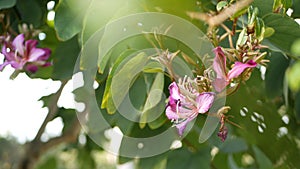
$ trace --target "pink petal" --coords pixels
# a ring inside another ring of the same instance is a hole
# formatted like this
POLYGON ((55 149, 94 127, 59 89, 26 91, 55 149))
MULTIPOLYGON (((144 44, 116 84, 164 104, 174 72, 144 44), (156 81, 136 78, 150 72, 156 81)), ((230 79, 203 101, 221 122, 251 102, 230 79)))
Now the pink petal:
POLYGON ((33 64, 30 64, 26 66, 26 70, 32 73, 35 73, 38 69, 38 67, 37 66, 33 64))
POLYGON ((212 104, 214 100, 215 94, 212 92, 204 92, 200 94, 199 94, 196 99, 197 105, 197 109, 199 114, 200 113, 202 114, 208 111, 212 105, 212 104))
POLYGON ((217 75, 217 78, 225 78, 226 76, 226 57, 223 52, 221 48, 222 47, 217 47, 213 50, 215 54, 215 57, 213 63, 213 68, 217 75))
POLYGON ((176 125, 177 131, 178 129, 178 133, 181 137, 182 136, 186 127, 188 123, 189 122, 190 122, 188 119, 187 120, 183 122, 176 125))
POLYGON ((250 60, 250 61, 246 63, 236 62, 235 63, 233 68, 229 71, 228 76, 228 80, 230 80, 230 79, 238 77, 246 68, 251 68, 256 67, 257 63, 253 62, 255 61, 250 60))
POLYGON ((20 34, 16 37, 15 38, 12 43, 15 48, 16 48, 15 51, 16 49, 19 54, 20 52, 20 55, 24 56, 24 41, 25 37, 24 34, 20 34))
POLYGON ((7 62, 4 62, 3 64, 0 64, 0 70, 1 72, 4 68, 6 66, 11 63, 7 62))
POLYGON ((228 81, 226 79, 220 78, 216 78, 212 83, 212 84, 214 88, 217 92, 221 92, 228 84, 228 81))
POLYGON ((30 50, 29 57, 28 61, 31 62, 40 60, 40 57, 43 57, 45 55, 45 51, 43 49, 37 48, 33 48, 30 50))
POLYGON ((182 99, 181 95, 180 94, 179 89, 176 83, 177 82, 172 82, 169 87, 170 97, 173 97, 171 98, 177 100, 182 99))
POLYGON ((50 57, 51 51, 49 48, 42 48, 41 49, 45 51, 43 52, 45 52, 43 56, 39 57, 39 60, 41 60, 45 61, 46 60, 50 57))
POLYGON ((173 118, 175 120, 179 118, 178 113, 177 115, 176 111, 172 111, 174 110, 169 106, 167 106, 166 111, 166 117, 167 115, 168 119, 172 120, 173 118))

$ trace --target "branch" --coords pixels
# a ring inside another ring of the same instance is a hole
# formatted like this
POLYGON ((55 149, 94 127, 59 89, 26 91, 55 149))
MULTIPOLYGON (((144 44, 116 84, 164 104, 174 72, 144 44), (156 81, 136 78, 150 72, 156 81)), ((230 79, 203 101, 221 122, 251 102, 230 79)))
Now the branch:
POLYGON ((237 12, 250 5, 253 1, 254 0, 240 0, 221 11, 218 15, 212 16, 209 15, 209 14, 194 12, 188 12, 187 15, 194 19, 198 19, 206 22, 209 26, 211 28, 218 26, 221 24, 230 17, 232 16, 237 12))
POLYGON ((64 87, 66 85, 67 81, 62 81, 62 83, 58 91, 52 96, 50 101, 49 104, 49 111, 40 128, 39 129, 39 130, 33 141, 39 141, 41 137, 41 136, 44 132, 47 125, 49 121, 51 121, 56 114, 58 109, 57 103, 64 87))

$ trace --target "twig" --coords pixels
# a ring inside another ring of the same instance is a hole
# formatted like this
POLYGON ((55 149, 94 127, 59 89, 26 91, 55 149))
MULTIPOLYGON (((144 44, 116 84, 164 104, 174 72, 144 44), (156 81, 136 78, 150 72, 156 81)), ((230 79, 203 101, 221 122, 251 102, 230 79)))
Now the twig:
POLYGON ((187 14, 192 18, 193 18, 205 21, 209 26, 211 28, 215 27, 221 24, 230 17, 234 15, 237 12, 250 5, 253 1, 254 0, 240 0, 221 11, 220 13, 214 16, 210 16, 209 14, 194 12, 188 12, 187 14))
POLYGON ((39 129, 38 133, 37 134, 34 139, 34 141, 36 141, 40 140, 41 137, 44 132, 47 125, 49 121, 51 121, 56 114, 57 112, 58 106, 57 108, 57 103, 64 87, 66 85, 67 81, 62 81, 62 83, 59 89, 52 97, 49 104, 49 111, 40 128, 39 129))

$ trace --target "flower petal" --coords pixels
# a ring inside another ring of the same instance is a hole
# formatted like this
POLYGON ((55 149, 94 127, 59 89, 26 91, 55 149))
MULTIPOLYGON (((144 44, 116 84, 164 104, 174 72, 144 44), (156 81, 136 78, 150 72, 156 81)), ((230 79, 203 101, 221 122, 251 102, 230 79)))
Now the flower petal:
POLYGON ((238 77, 246 68, 251 68, 256 67, 257 63, 252 60, 248 61, 247 63, 235 62, 234 67, 229 71, 228 76, 228 80, 230 80, 230 79, 238 77))
POLYGON ((7 65, 11 63, 5 61, 5 62, 2 63, 4 64, 0 64, 0 71, 2 71, 6 65, 7 67, 7 65))
POLYGON ((177 111, 175 111, 169 106, 167 106, 166 111, 166 117, 167 115, 168 119, 173 120, 173 119, 176 120, 179 118, 178 114, 175 112, 177 111))
POLYGON ((222 51, 221 47, 217 47, 213 50, 215 54, 215 57, 213 63, 213 68, 217 75, 217 78, 226 78, 226 56, 225 56, 223 51, 222 51))
POLYGON ((178 129, 178 133, 181 137, 182 136, 187 125, 187 124, 191 121, 187 119, 187 120, 184 121, 176 125, 177 131, 178 129))
POLYGON ((15 48, 16 51, 17 49, 18 54, 19 52, 21 56, 24 56, 24 41, 25 37, 24 34, 20 34, 16 37, 15 38, 12 43, 15 48))
POLYGON ((38 70, 38 66, 37 66, 33 64, 29 64, 26 66, 26 70, 32 73, 34 73, 38 70))
POLYGON ((44 54, 45 56, 45 51, 43 49, 37 48, 32 48, 30 51, 28 61, 31 62, 37 61, 41 58, 39 57, 43 57, 44 54))
POLYGON ((212 83, 212 84, 214 88, 217 92, 221 92, 228 84, 228 81, 226 79, 222 78, 216 78, 212 83))
POLYGON ((204 92, 200 94, 199 94, 196 99, 197 105, 197 109, 199 114, 200 113, 202 114, 208 111, 212 105, 212 104, 214 100, 215 94, 212 92, 204 92))
POLYGON ((177 100, 182 99, 181 95, 180 94, 179 89, 176 83, 177 82, 172 82, 169 86, 170 97, 173 97, 171 98, 177 100))

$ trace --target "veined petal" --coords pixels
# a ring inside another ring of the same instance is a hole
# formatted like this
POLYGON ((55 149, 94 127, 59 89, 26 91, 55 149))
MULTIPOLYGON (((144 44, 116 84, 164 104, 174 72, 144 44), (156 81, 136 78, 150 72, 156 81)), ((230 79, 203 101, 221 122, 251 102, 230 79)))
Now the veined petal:
POLYGON ((228 80, 238 77, 246 68, 251 68, 256 67, 257 63, 252 60, 248 61, 247 63, 235 62, 234 67, 229 71, 228 76, 228 80))
POLYGON ((175 111, 169 106, 167 106, 166 111, 166 117, 167 115, 168 119, 173 120, 174 119, 175 120, 179 119, 179 115, 176 113, 176 109, 175 111))
POLYGON ((31 62, 39 60, 40 57, 44 57, 42 56, 46 53, 45 52, 43 49, 37 48, 32 48, 30 51, 28 61, 31 62))
POLYGON ((225 56, 223 51, 222 51, 221 47, 217 46, 219 47, 217 47, 213 50, 215 54, 215 57, 213 63, 213 68, 217 75, 217 78, 226 78, 226 56, 225 56))
POLYGON ((24 41, 25 37, 24 34, 20 34, 16 37, 15 38, 12 43, 15 48, 15 51, 16 49, 19 54, 20 52, 20 55, 24 56, 24 41))
POLYGON ((176 125, 177 131, 178 129, 178 133, 181 137, 182 136, 187 125, 190 121, 187 119, 186 120, 176 125))
POLYGON ((196 99, 197 105, 197 109, 199 114, 200 113, 202 114, 208 111, 212 105, 213 101, 214 101, 215 95, 213 92, 204 92, 200 94, 199 94, 196 99))
POLYGON ((181 95, 180 94, 179 89, 176 83, 177 82, 172 82, 169 87, 170 97, 173 97, 171 98, 177 100, 182 99, 181 95))
POLYGON ((217 92, 221 92, 228 84, 228 81, 226 79, 222 78, 216 78, 212 83, 212 84, 214 88, 217 92))

